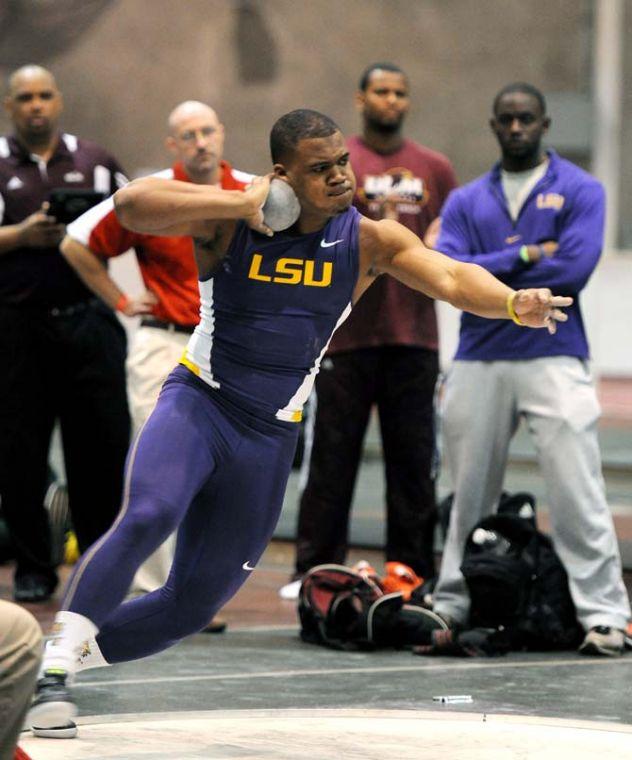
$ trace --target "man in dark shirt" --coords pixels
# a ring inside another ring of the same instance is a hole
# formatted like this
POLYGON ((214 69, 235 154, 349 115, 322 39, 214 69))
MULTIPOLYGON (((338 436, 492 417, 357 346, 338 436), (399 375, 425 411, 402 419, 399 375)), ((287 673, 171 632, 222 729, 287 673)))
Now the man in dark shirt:
MULTIPOLYGON (((307 446, 308 476, 300 502, 295 580, 316 564, 345 561, 350 506, 365 433, 373 403, 378 408, 387 481, 387 518, 386 559, 403 562, 424 578, 434 577, 433 538, 436 516, 433 468, 434 442, 433 399, 438 370, 438 335, 433 300, 388 276, 378 278, 333 338, 316 381, 307 441, 314 440, 310 450, 307 446)), ((384 62, 369 66, 362 75, 356 101, 363 120, 363 133, 346 141, 358 185, 354 203, 361 213, 373 219, 391 218, 399 221, 422 238, 457 181, 448 158, 402 136, 402 126, 410 104, 408 78, 399 67, 384 62)), ((296 580, 280 590, 283 598, 295 598, 300 583, 296 580)))
POLYGON ((11 74, 5 106, 14 127, 14 134, 0 139, 0 354, 3 358, 0 380, 0 505, 16 549, 15 597, 19 601, 42 601, 52 594, 58 580, 51 559, 50 532, 43 503, 47 482, 47 465, 51 434, 56 420, 60 422, 73 525, 82 551, 106 531, 118 511, 122 489, 124 460, 129 440, 129 417, 125 386, 125 333, 115 316, 88 291, 58 250, 65 227, 48 214, 48 196, 54 188, 86 188, 108 195, 126 182, 118 163, 101 147, 57 130, 63 100, 50 71, 30 64, 11 74))

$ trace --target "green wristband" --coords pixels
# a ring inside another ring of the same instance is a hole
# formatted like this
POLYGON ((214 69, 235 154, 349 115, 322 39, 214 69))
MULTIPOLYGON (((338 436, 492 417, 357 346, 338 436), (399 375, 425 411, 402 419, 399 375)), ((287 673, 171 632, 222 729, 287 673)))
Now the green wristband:
POLYGON ((519 256, 526 264, 531 263, 530 260, 528 249, 527 245, 524 245, 520 247, 519 252, 519 256))

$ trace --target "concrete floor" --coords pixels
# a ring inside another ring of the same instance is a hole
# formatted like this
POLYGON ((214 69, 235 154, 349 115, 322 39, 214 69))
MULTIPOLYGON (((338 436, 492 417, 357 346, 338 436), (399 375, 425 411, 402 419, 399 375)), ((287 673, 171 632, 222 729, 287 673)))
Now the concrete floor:
MULTIPOLYGON (((423 658, 404 650, 363 653, 337 652, 300 642, 294 603, 280 600, 276 591, 288 575, 294 550, 290 543, 273 541, 249 581, 222 611, 230 626, 224 635, 199 634, 152 658, 78 674, 75 692, 80 713, 78 740, 44 740, 23 733, 21 744, 33 760, 130 758, 258 758, 326 760, 336 758, 411 758, 463 760, 574 758, 595 760, 598 747, 614 760, 632 757, 632 654, 618 660, 582 657, 573 652, 546 654, 521 653, 495 659, 423 658), (472 703, 438 705, 432 698, 441 695, 471 695, 472 703)), ((57 601, 29 607, 46 626, 57 608, 57 601)), ((382 555, 374 550, 352 550, 350 562, 364 557, 380 568, 382 555)), ((0 567, 0 596, 10 596, 10 567, 0 567)))
MULTIPOLYGON (((412 758, 462 760, 545 760, 556 758, 625 760, 632 758, 632 654, 617 660, 581 657, 574 652, 546 654, 514 654, 496 659, 421 658, 405 650, 364 653, 336 652, 300 642, 294 603, 280 600, 276 592, 292 572, 293 544, 278 539, 271 544, 249 581, 223 611, 229 630, 221 635, 199 634, 150 659, 79 674, 75 692, 80 712, 78 740, 39 740, 24 732, 21 744, 34 760, 71 760, 75 758, 175 758, 202 758, 300 760, 412 758), (471 695, 472 703, 438 705, 432 698, 441 695, 471 695)), ((383 480, 378 431, 372 424, 356 491, 351 535, 353 543, 370 548, 352 549, 349 563, 363 557, 381 570, 383 530, 383 480)), ((605 478, 624 556, 632 568, 632 421, 613 415, 602 428, 605 478)), ((546 525, 546 497, 528 440, 521 431, 514 442, 506 489, 531 491, 538 497, 542 524, 546 525)), ((298 473, 293 473, 276 538, 293 537, 296 520, 298 473)), ((48 631, 59 599, 29 607, 48 631)), ((0 566, 0 598, 11 598, 11 567, 0 566)), ((446 472, 439 480, 440 497, 450 490, 446 472)), ((632 575, 626 575, 628 589, 632 588, 632 575)))
POLYGON ((350 710, 254 710, 181 713, 177 715, 126 716, 81 725, 81 737, 63 745, 51 739, 46 748, 32 740, 24 743, 34 760, 86 760, 96 758, 127 760, 131 758, 221 758, 225 760, 298 760, 389 760, 440 760, 578 760, 592 760, 601 755, 610 758, 629 758, 632 728, 599 723, 522 718, 471 713, 460 715, 427 711, 356 709, 350 710))

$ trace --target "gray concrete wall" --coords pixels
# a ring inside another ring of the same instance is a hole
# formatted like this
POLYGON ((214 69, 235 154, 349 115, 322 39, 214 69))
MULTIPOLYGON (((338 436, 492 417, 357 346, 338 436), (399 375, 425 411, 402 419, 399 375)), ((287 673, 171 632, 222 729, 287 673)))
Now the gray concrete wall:
MULTIPOLYGON (((186 97, 209 101, 217 107, 228 129, 227 156, 245 169, 264 171, 267 166, 267 131, 277 115, 296 107, 309 106, 330 113, 347 132, 357 128, 352 99, 359 73, 369 61, 392 59, 410 73, 415 103, 408 124, 409 135, 451 156, 461 180, 467 180, 486 169, 497 153, 486 126, 491 99, 498 88, 512 79, 526 79, 551 92, 586 92, 589 87, 590 0, 382 0, 253 0, 254 14, 243 13, 244 4, 233 0, 100 0, 99 13, 77 39, 69 38, 65 49, 50 55, 52 45, 35 44, 24 23, 16 32, 23 35, 25 55, 54 69, 66 98, 65 128, 108 145, 131 172, 166 163, 162 144, 166 112, 186 97), (240 7, 244 23, 239 34, 240 7)), ((72 25, 72 0, 56 0, 58 20, 65 3, 69 3, 67 23, 72 25)), ((42 5, 23 0, 26 9, 42 5)))

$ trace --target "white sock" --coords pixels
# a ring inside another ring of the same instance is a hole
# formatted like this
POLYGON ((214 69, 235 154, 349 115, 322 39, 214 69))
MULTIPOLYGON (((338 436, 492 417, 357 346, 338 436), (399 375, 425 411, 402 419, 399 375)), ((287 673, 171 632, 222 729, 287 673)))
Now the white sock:
POLYGON ((77 665, 76 672, 91 669, 108 666, 111 664, 106 661, 95 638, 93 637, 83 642, 79 656, 77 665))
POLYGON ((67 611, 59 611, 56 616, 51 638, 47 643, 40 671, 40 675, 47 670, 63 670, 72 678, 77 670, 80 656, 84 642, 94 638, 98 632, 98 628, 85 616, 67 611))

